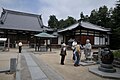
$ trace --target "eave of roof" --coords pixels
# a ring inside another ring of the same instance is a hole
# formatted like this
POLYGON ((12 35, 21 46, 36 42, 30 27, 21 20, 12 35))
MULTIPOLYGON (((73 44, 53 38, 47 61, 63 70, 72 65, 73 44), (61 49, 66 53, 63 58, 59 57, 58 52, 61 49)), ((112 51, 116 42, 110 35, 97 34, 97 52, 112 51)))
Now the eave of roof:
POLYGON ((100 26, 98 26, 88 22, 81 22, 81 26, 88 29, 96 30, 101 31, 106 31, 104 32, 109 31, 111 31, 105 28, 100 26))
POLYGON ((72 30, 78 27, 82 27, 88 29, 100 31, 106 32, 111 30, 109 30, 100 26, 95 25, 88 22, 81 22, 81 25, 80 23, 76 23, 68 27, 58 31, 59 33, 62 32, 72 30))
POLYGON ((78 27, 78 23, 74 24, 68 27, 58 31, 58 32, 62 32, 74 29, 74 28, 78 27))

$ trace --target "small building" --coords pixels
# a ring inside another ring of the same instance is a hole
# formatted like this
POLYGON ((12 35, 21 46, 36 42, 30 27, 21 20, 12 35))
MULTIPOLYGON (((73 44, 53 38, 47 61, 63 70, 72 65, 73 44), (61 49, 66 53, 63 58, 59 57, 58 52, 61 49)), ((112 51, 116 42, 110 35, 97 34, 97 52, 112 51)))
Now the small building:
POLYGON ((11 10, 3 9, 2 14, 1 12, 0 23, 0 38, 9 38, 10 40, 10 47, 15 47, 15 44, 18 43, 19 39, 20 40, 24 43, 22 44, 29 44, 31 45, 35 43, 35 40, 34 35, 39 33, 43 31, 45 31, 49 32, 53 31, 53 30, 46 26, 44 26, 41 16, 41 15, 34 14, 22 12, 15 11, 11 10))
POLYGON ((79 42, 83 45, 85 44, 87 39, 90 39, 90 41, 93 46, 98 46, 96 47, 102 46, 100 47, 104 46, 108 46, 110 42, 110 38, 109 40, 110 34, 110 29, 107 29, 103 27, 92 24, 88 22, 82 22, 84 21, 80 22, 79 22, 68 27, 64 29, 58 31, 59 37, 58 36, 58 41, 59 43, 57 44, 61 44, 61 41, 63 41, 67 44, 69 43, 67 42, 71 39, 75 39, 78 43, 79 42))

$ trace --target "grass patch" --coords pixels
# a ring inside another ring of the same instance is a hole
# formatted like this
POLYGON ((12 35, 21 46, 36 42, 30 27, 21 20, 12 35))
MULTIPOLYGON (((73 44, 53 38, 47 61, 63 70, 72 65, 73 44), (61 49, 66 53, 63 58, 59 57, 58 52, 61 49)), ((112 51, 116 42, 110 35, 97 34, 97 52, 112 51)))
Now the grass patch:
POLYGON ((113 54, 115 58, 120 58, 120 49, 115 51, 114 50, 113 54))

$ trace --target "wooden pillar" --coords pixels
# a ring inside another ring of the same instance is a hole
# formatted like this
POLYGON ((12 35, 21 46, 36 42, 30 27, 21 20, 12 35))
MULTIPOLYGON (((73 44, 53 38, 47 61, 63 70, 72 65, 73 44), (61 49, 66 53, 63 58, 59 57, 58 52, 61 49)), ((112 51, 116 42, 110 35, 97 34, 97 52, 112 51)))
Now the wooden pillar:
POLYGON ((81 41, 81 27, 80 30, 80 44, 82 44, 81 41))
POLYGON ((100 44, 100 32, 99 34, 99 46, 100 44))
POLYGON ((41 43, 41 39, 39 37, 38 46, 38 52, 40 49, 41 43))
POLYGON ((37 51, 37 37, 35 37, 35 51, 37 51))
POLYGON ((5 52, 6 45, 6 41, 4 41, 4 50, 5 52))
POLYGON ((50 53, 52 51, 51 46, 51 37, 50 40, 50 53))
POLYGON ((88 29, 87 32, 87 38, 88 40, 89 33, 88 29))
POLYGON ((10 39, 8 37, 8 52, 10 48, 10 39))
POLYGON ((95 45, 95 40, 96 34, 95 36, 95 32, 94 30, 94 34, 93 37, 94 35, 94 40, 93 45, 95 45))

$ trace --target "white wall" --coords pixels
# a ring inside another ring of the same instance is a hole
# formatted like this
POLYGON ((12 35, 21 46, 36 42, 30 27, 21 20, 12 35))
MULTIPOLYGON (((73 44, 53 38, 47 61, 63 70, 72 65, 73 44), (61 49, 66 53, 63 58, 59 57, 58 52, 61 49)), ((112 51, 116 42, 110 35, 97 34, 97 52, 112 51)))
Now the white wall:
POLYGON ((94 45, 99 45, 99 37, 94 37, 94 45))
POLYGON ((94 37, 94 45, 105 45, 105 37, 94 37))
POLYGON ((61 41, 63 40, 63 36, 61 35, 59 35, 58 38, 58 44, 61 45, 61 41))
POLYGON ((102 44, 105 45, 105 37, 103 37, 103 41, 102 44))

